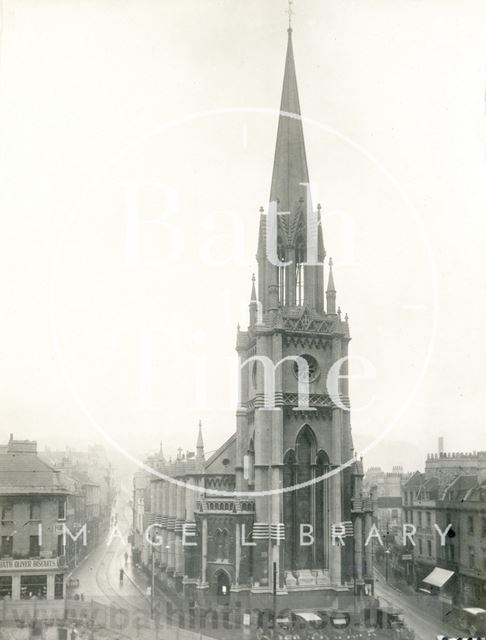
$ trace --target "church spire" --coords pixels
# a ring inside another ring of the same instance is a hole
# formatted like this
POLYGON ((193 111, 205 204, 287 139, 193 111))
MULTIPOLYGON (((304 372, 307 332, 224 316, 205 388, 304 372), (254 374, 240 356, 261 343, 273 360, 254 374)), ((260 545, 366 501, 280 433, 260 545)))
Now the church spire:
POLYGON ((273 170, 272 179, 270 201, 279 201, 278 210, 295 212, 300 200, 306 193, 305 187, 300 186, 300 183, 308 183, 309 180, 297 83, 292 42, 292 30, 289 26, 288 33, 288 42, 278 128, 273 170))
POLYGON ((204 460, 204 445, 202 431, 202 422, 203 421, 199 420, 199 425, 197 442, 196 447, 196 458, 199 460, 204 460))

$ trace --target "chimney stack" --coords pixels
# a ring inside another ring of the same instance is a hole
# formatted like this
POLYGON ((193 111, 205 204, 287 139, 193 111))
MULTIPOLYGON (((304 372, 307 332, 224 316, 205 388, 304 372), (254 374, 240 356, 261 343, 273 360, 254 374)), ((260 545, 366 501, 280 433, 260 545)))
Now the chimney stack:
POLYGON ((439 454, 443 454, 444 450, 444 439, 442 436, 438 438, 438 450, 439 454))

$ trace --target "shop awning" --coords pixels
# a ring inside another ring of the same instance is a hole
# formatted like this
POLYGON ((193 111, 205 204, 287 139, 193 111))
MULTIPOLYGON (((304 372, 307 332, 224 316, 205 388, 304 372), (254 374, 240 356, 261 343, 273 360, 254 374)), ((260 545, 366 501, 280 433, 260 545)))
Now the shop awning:
POLYGON ((427 577, 423 579, 423 582, 439 588, 443 587, 448 580, 454 575, 453 571, 446 570, 441 568, 435 567, 431 573, 427 577))
POLYGON ((475 615, 479 615, 486 614, 486 610, 476 607, 472 607, 470 608, 463 608, 464 611, 470 614, 475 615))
POLYGON ((307 622, 322 622, 322 618, 319 617, 319 616, 312 612, 302 611, 296 611, 295 614, 299 616, 307 622))

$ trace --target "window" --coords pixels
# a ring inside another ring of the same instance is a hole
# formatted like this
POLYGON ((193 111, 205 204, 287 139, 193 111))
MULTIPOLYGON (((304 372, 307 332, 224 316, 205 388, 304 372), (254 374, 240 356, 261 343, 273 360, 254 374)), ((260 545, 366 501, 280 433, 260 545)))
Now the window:
POLYGON ((30 520, 40 520, 40 503, 38 502, 34 502, 30 503, 30 520))
POLYGON ((430 558, 432 555, 432 544, 431 540, 427 540, 427 553, 430 558))
POLYGON ((12 576, 0 576, 0 599, 12 599, 12 576))
POLYGON ((281 306, 285 306, 287 303, 287 267, 285 264, 285 251, 282 245, 279 243, 278 250, 278 258, 283 264, 277 267, 278 288, 279 298, 279 302, 281 306))
POLYGON ((38 599, 46 599, 47 595, 47 575, 21 575, 20 592, 20 596, 22 600, 30 599, 34 597, 38 599))
POLYGON ((39 536, 37 535, 31 535, 30 538, 29 547, 29 551, 30 557, 37 557, 40 555, 40 551, 39 536))
POLYGON ((469 549, 469 568, 475 568, 475 554, 474 547, 470 546, 469 549))
POLYGON ((398 519, 398 509, 392 509, 391 515, 392 519, 398 519))
POLYGON ((58 502, 58 520, 64 520, 66 517, 66 501, 64 498, 60 498, 58 502))
POLYGON ((296 266, 296 305, 300 306, 304 305, 304 271, 305 253, 304 244, 301 238, 297 243, 295 258, 296 266))
POLYGON ((13 537, 11 536, 2 536, 1 539, 1 548, 0 555, 3 557, 8 556, 6 557, 10 557, 12 556, 13 544, 13 537))
POLYGON ((13 507, 11 503, 7 502, 3 504, 2 503, 1 514, 1 520, 4 521, 13 521, 13 507))
POLYGON ((474 520, 472 515, 469 515, 467 518, 467 528, 468 534, 473 535, 474 533, 474 520))
POLYGON ((423 543, 421 538, 418 539, 419 553, 421 555, 423 555, 423 543))
POLYGON ((418 510, 417 515, 418 526, 422 527, 422 512, 418 510))
POLYGON ((64 555, 64 542, 63 538, 64 538, 63 534, 59 534, 57 537, 57 555, 60 556, 64 555))
POLYGON ((427 527, 430 528, 431 526, 431 514, 430 512, 426 512, 426 519, 427 527))
POLYGON ((482 516, 481 521, 481 536, 484 537, 486 536, 486 516, 482 516))
POLYGON ((64 595, 64 575, 62 574, 55 575, 54 591, 54 595, 55 599, 62 599, 64 595))

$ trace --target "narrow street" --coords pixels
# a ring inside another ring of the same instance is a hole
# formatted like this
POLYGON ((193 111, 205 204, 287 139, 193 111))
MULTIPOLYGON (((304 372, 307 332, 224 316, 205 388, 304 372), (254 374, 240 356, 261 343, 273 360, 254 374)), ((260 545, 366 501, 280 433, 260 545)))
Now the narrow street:
POLYGON ((72 573, 72 577, 79 579, 79 586, 74 593, 86 601, 109 607, 111 611, 111 623, 119 627, 120 632, 131 637, 130 627, 134 627, 139 631, 142 626, 150 627, 150 598, 146 593, 147 580, 145 584, 140 580, 146 577, 139 572, 135 578, 135 568, 131 566, 129 546, 126 542, 130 531, 130 510, 127 496, 123 492, 118 497, 116 508, 112 514, 115 519, 117 531, 108 545, 109 536, 96 548, 92 551, 72 573), (123 567, 124 579, 120 583, 120 571, 123 567), (128 556, 128 562, 125 561, 125 552, 128 556), (123 541, 118 534, 118 530, 123 537, 123 541))
POLYGON ((440 635, 446 635, 450 637, 457 637, 461 635, 459 631, 437 619, 421 604, 421 600, 419 595, 405 593, 386 583, 384 576, 375 570, 375 595, 380 598, 380 603, 385 606, 390 606, 403 612, 404 618, 407 625, 414 630, 416 636, 416 640, 430 640, 440 635))

